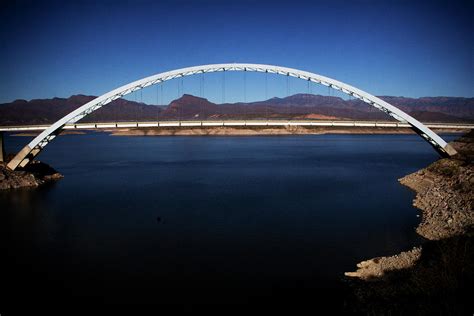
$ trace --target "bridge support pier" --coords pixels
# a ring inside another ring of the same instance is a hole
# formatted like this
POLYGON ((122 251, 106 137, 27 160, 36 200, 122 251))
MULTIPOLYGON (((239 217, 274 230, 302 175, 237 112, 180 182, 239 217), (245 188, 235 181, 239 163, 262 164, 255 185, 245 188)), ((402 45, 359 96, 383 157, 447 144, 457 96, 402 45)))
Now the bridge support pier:
POLYGON ((0 130, 0 162, 4 162, 6 158, 6 156, 4 146, 4 132, 1 132, 0 130))

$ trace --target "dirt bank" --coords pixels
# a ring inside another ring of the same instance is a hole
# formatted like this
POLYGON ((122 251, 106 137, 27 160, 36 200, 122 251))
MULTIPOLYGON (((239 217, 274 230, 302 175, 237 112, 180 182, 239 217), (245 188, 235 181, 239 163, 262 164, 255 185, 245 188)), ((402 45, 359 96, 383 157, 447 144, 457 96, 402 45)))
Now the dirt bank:
POLYGON ((354 306, 365 312, 384 312, 391 311, 395 312, 440 313, 461 313, 472 310, 472 301, 467 294, 473 292, 474 272, 474 213, 473 209, 474 193, 474 131, 451 143, 460 154, 452 158, 441 159, 421 170, 400 179, 400 183, 409 187, 417 193, 413 204, 422 211, 422 219, 416 232, 428 240, 421 246, 394 256, 375 258, 357 264, 357 271, 345 273, 349 285, 354 291, 354 306))

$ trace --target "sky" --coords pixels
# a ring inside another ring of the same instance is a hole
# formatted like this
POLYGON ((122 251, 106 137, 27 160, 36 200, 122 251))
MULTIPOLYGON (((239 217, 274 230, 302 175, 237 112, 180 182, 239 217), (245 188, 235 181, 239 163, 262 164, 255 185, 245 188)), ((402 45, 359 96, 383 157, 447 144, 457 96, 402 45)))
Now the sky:
MULTIPOLYGON (((472 1, 309 1, 197 1, 11 1, 1 6, 0 14, 0 103, 21 99, 68 97, 75 94, 100 95, 129 82, 161 72, 194 65, 231 62, 265 63, 295 68, 324 75, 350 84, 375 95, 388 95, 414 97, 433 96, 451 96, 474 97, 474 23, 472 17, 474 6, 472 1)), ((316 85, 309 87, 301 80, 293 79, 288 82, 285 77, 259 74, 227 73, 224 85, 221 73, 168 82, 161 87, 151 87, 127 97, 149 103, 166 103, 184 93, 199 95, 216 102, 251 101, 301 92, 326 94, 335 93, 316 85)))

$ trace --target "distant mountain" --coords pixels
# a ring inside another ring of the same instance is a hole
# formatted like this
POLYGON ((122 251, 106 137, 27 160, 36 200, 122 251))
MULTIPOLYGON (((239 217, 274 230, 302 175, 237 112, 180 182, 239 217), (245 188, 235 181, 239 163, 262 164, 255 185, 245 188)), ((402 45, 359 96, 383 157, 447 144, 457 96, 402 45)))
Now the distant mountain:
MULTIPOLYGON (((54 122, 74 110, 95 98, 95 96, 75 95, 68 98, 38 99, 34 99, 30 101, 20 100, 4 104, 0 104, 0 125, 45 124, 49 124, 54 122)), ((81 122, 122 121, 130 121, 151 119, 155 120, 162 109, 161 107, 130 101, 123 99, 117 99, 83 119, 81 122)))
MULTIPOLYGON (((384 120, 391 119, 387 115, 357 99, 347 100, 338 97, 307 94, 298 94, 283 98, 273 98, 263 101, 247 103, 234 103, 216 104, 205 99, 186 94, 180 98, 173 101, 167 106, 150 105, 121 99, 116 100, 100 109, 81 121, 86 122, 128 121, 143 120, 171 120, 180 119, 184 120, 225 119, 276 119, 281 118, 300 119, 384 120)), ((95 98, 94 96, 76 95, 67 98, 37 99, 29 101, 19 100, 10 103, 0 104, 0 125, 45 124, 51 123, 84 104, 95 98)), ((436 122, 474 122, 474 98, 440 97, 411 98, 384 96, 381 98, 405 111, 421 121, 436 122)))
POLYGON ((412 98, 386 96, 382 96, 381 98, 391 104, 405 111, 411 112, 416 111, 431 112, 435 113, 436 112, 458 117, 474 119, 474 98, 450 97, 434 97, 412 98))
MULTIPOLYGON (((358 99, 346 100, 338 97, 307 94, 298 94, 283 98, 274 98, 263 101, 247 103, 226 103, 218 105, 205 99, 189 95, 184 95, 180 98, 171 102, 169 106, 163 110, 160 116, 167 119, 225 119, 248 118, 290 118, 297 119, 310 118, 315 119, 384 120, 391 119, 386 114, 358 99)), ((423 121, 436 122, 474 122, 474 98, 460 98, 438 97, 417 99, 396 97, 380 97, 423 121)))

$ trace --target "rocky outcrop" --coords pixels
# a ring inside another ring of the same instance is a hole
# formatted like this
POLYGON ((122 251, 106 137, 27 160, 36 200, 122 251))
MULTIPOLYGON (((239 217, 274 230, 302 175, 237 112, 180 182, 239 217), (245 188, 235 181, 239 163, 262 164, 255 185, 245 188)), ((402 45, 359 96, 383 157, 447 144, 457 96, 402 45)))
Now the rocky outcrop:
POLYGON ((51 167, 46 164, 39 161, 32 161, 27 167, 20 170, 16 170, 14 171, 10 170, 6 167, 6 163, 0 163, 0 190, 24 188, 34 188, 49 182, 63 178, 63 176, 51 167))
POLYGON ((412 250, 400 253, 400 254, 388 257, 379 257, 364 261, 357 264, 358 270, 354 272, 346 272, 345 275, 349 277, 356 277, 367 281, 374 280, 378 280, 382 278, 387 278, 387 272, 394 271, 409 268, 413 266, 416 261, 420 258, 421 254, 421 247, 416 247, 412 249, 412 250))
POLYGON ((452 159, 443 159, 434 163, 427 168, 414 173, 400 179, 400 183, 412 189, 417 192, 413 205, 422 211, 422 218, 421 222, 417 228, 417 233, 426 238, 432 240, 438 240, 451 237, 457 235, 464 234, 469 227, 474 225, 474 212, 473 208, 474 194, 474 171, 473 164, 464 160, 452 159))

